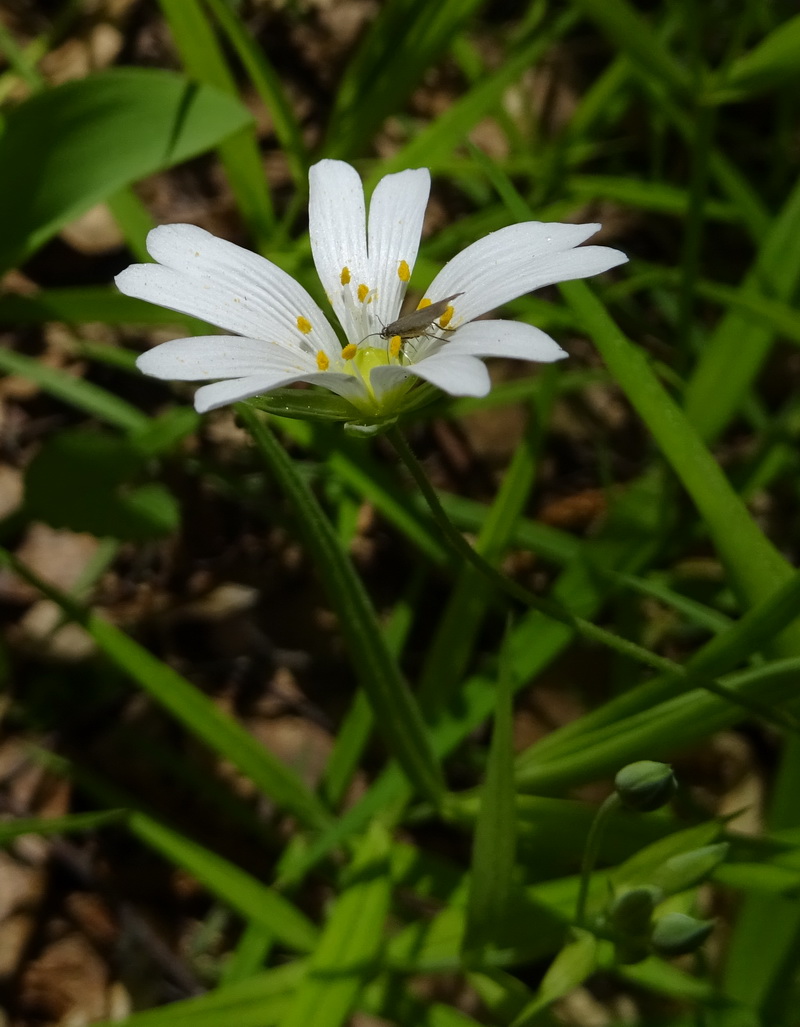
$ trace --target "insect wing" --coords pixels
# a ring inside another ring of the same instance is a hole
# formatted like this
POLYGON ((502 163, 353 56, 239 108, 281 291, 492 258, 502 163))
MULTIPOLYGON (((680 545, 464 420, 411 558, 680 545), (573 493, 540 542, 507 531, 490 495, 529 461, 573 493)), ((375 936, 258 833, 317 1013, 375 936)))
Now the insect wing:
POLYGON ((452 300, 463 294, 459 292, 411 313, 400 318, 385 327, 380 334, 385 338, 396 336, 403 338, 411 338, 421 335, 431 326, 432 322, 444 314, 448 306, 452 300))

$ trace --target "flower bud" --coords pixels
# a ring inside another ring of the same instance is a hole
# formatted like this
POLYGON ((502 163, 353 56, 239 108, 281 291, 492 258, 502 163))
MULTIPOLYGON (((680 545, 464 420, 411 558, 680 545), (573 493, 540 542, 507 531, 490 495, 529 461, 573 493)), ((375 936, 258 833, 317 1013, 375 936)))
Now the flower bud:
POLYGON ((649 931, 650 923, 655 906, 663 898, 660 889, 647 885, 629 889, 616 897, 608 910, 608 923, 619 933, 630 936, 646 935, 649 931))
POLYGON ((661 956, 676 956, 696 951, 707 939, 713 928, 713 921, 703 921, 679 912, 673 912, 665 915, 656 921, 651 936, 652 947, 661 956))
POLYGON ((651 761, 638 761, 622 768, 615 777, 616 792, 625 808, 639 812, 651 812, 665 805, 676 792, 677 782, 671 769, 667 764, 651 761))

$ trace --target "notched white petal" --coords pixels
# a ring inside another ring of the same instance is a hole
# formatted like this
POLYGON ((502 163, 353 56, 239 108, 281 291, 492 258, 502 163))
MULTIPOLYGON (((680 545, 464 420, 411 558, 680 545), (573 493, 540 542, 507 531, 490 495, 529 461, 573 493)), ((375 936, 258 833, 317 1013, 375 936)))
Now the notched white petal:
POLYGON ((408 367, 410 373, 425 380, 451 395, 480 397, 488 394, 492 383, 485 365, 475 357, 451 353, 440 351, 408 367))
POLYGON ((375 313, 382 323, 389 323, 397 318, 407 285, 417 257, 425 212, 430 190, 430 172, 426 169, 413 169, 385 176, 377 185, 369 202, 368 253, 371 277, 375 284, 375 313))
POLYGON ((628 258, 620 251, 607 247, 577 245, 597 232, 599 225, 573 225, 553 223, 527 222, 509 226, 495 232, 472 244, 455 256, 435 278, 428 291, 431 297, 463 292, 456 305, 456 320, 469 321, 529 292, 559 282, 586 277, 608 270, 625 262, 628 258))
POLYGON ((221 381, 201 387, 196 393, 194 400, 195 409, 201 413, 259 395, 300 382, 322 386, 346 399, 361 395, 357 384, 352 376, 329 372, 310 371, 293 375, 288 375, 275 372, 221 381))
POLYGON ((317 369, 314 358, 292 346, 237 336, 217 336, 178 339, 163 343, 140 355, 137 360, 137 366, 143 373, 166 380, 198 381, 205 379, 242 378, 260 374, 278 372, 286 374, 302 373, 317 369))
POLYGON ((199 318, 224 330, 251 337, 302 341, 305 335, 297 324, 301 315, 314 326, 313 349, 322 348, 332 356, 339 350, 338 341, 322 311, 305 289, 284 271, 264 258, 192 225, 162 225, 148 233, 148 250, 160 263, 133 265, 114 279, 123 293, 199 318))
POLYGON ((553 362, 564 358, 568 355, 551 337, 541 330, 525 323, 493 319, 472 322, 458 329, 445 344, 448 352, 481 357, 504 357, 546 363, 553 362))
POLYGON ((312 166, 309 172, 309 232, 313 258, 318 275, 327 294, 332 298, 342 286, 342 275, 345 268, 354 282, 362 282, 368 273, 365 202, 361 180, 355 169, 342 161, 325 159, 312 166))

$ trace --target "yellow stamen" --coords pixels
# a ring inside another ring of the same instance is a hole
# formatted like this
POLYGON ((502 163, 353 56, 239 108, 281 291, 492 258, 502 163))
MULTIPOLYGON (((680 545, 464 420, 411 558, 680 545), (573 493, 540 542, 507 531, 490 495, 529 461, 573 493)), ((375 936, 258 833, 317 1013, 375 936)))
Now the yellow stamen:
POLYGON ((357 295, 360 302, 364 302, 369 293, 369 289, 367 285, 363 283, 358 286, 357 295))
POLYGON ((408 264, 405 260, 401 260, 397 272, 399 279, 406 284, 410 278, 410 269, 408 264))
POLYGON ((389 342, 389 353, 394 358, 398 357, 402 348, 402 338, 398 335, 394 335, 389 342))
POLYGON ((423 298, 418 305, 417 310, 421 310, 431 305, 432 301, 428 298, 423 298))
POLYGON ((341 271, 340 276, 340 281, 343 286, 350 284, 351 276, 350 271, 348 267, 344 266, 341 271))
POLYGON ((342 350, 341 357, 346 360, 351 360, 355 357, 358 350, 356 345, 351 343, 345 346, 342 350))
POLYGON ((312 324, 306 317, 302 316, 297 316, 297 329, 304 334, 309 334, 312 330, 312 324))
POLYGON ((318 351, 316 358, 317 366, 320 371, 326 371, 329 367, 330 362, 328 357, 324 351, 318 351))
POLYGON ((441 328, 446 328, 451 320, 454 313, 454 309, 452 305, 449 305, 439 319, 439 324, 441 328))

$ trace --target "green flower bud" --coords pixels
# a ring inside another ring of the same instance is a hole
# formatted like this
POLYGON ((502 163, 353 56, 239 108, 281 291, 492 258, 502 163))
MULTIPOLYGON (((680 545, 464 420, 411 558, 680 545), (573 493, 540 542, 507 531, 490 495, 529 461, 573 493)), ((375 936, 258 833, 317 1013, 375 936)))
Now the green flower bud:
POLYGON ((650 922, 655 906, 663 897, 660 889, 647 885, 629 889, 616 897, 608 910, 608 923, 616 931, 627 936, 640 936, 649 933, 650 922))
POLYGON ((639 812, 651 812, 665 805, 676 792, 677 782, 671 769, 667 764, 651 761, 638 761, 622 768, 615 777, 616 792, 625 808, 639 812))
POLYGON ((713 921, 703 921, 678 912, 672 912, 656 920, 651 936, 652 947, 659 954, 665 956, 676 956, 696 951, 707 939, 713 928, 713 921))

